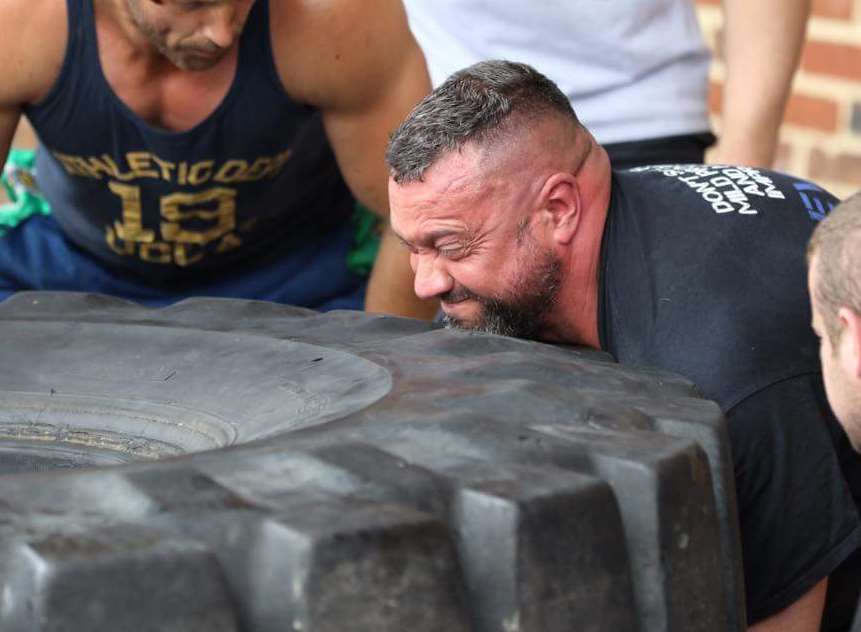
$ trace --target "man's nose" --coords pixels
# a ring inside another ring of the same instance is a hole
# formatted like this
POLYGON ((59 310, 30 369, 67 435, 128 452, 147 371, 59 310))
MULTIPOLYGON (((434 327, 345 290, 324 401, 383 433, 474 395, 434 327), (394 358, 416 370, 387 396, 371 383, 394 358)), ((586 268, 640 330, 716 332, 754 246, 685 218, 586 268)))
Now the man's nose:
POLYGON ((453 286, 453 279, 445 268, 444 262, 434 254, 426 254, 414 255, 412 261, 415 273, 414 284, 414 292, 420 299, 430 299, 450 291, 453 286))
POLYGON ((237 34, 236 24, 237 16, 237 11, 235 7, 231 6, 232 3, 226 3, 213 8, 205 27, 205 37, 214 44, 222 49, 226 49, 232 46, 237 34))

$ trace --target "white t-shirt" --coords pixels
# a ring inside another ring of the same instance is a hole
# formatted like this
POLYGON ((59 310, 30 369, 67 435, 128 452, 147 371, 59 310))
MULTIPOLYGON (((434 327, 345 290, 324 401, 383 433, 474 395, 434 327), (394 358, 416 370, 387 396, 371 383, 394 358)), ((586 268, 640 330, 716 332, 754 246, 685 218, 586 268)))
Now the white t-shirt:
POLYGON ((405 0, 410 26, 425 54, 435 87, 454 71, 486 59, 504 59, 528 63, 557 83, 569 97, 579 118, 602 143, 621 142, 708 131, 707 78, 710 56, 704 44, 692 0, 405 0))

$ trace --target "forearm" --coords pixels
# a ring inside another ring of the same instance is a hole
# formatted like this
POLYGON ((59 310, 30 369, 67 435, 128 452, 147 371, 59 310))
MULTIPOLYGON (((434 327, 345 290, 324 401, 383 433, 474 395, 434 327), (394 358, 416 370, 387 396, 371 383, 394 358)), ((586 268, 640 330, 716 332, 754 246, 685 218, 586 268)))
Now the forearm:
POLYGON ((776 151, 778 131, 804 39, 806 24, 810 9, 810 0, 759 0, 755 3, 744 0, 724 0, 725 23, 724 30, 724 57, 726 72, 723 90, 721 130, 719 142, 712 155, 712 161, 734 164, 748 164, 767 167, 772 164, 776 151))
POLYGON ((365 309, 370 312, 385 313, 413 317, 428 320, 433 318, 438 308, 438 304, 435 300, 430 302, 417 299, 413 289, 413 274, 408 261, 408 251, 402 247, 393 233, 387 228, 384 232, 376 262, 369 280, 365 304, 365 309))
POLYGON ((827 578, 821 581, 797 601, 782 611, 749 627, 749 632, 818 632, 820 628, 827 587, 827 578))

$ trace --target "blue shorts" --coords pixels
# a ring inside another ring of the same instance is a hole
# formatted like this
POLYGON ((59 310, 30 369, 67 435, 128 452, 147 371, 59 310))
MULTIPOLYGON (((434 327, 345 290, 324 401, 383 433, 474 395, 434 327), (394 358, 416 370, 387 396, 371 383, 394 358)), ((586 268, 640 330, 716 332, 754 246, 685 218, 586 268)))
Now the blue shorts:
POLYGON ((354 243, 354 229, 349 221, 324 238, 297 245, 282 256, 273 255, 262 262, 256 261, 240 271, 221 274, 215 271, 206 273, 199 283, 182 282, 181 288, 168 285, 154 286, 146 283, 139 277, 119 269, 112 269, 67 240, 51 215, 34 215, 0 236, 0 301, 19 290, 38 290, 92 292, 122 297, 148 306, 162 306, 193 296, 220 297, 255 299, 308 307, 322 311, 337 309, 362 309, 367 279, 347 269, 347 258, 354 243))

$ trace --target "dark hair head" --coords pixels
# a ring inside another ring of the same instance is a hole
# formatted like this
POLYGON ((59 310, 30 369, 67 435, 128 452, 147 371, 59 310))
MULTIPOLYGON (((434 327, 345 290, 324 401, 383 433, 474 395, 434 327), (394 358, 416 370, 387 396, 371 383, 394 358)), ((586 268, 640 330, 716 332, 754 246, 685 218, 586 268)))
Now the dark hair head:
POLYGON ((426 170, 444 154, 459 149, 469 142, 481 143, 491 142, 505 132, 507 123, 513 118, 530 120, 553 114, 566 118, 575 126, 580 125, 567 97, 552 81, 526 64, 495 60, 481 62, 456 72, 421 102, 414 109, 392 136, 386 156, 394 180, 399 183, 421 180, 426 170))

